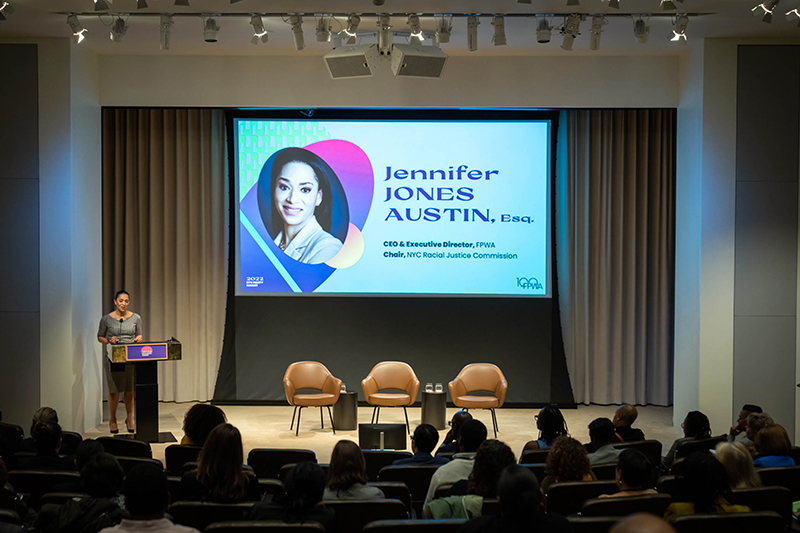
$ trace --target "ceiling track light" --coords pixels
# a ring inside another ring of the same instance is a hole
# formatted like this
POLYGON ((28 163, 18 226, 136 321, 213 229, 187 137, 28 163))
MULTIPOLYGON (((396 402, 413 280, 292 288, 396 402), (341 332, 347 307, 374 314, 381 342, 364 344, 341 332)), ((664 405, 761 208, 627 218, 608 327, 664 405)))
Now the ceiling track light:
POLYGON ((320 16, 316 22, 316 38, 317 42, 330 42, 331 38, 331 21, 330 17, 320 16))
POLYGON ((173 24, 173 19, 171 15, 160 15, 160 50, 170 50, 170 40, 171 28, 173 24))
POLYGON ((494 26, 494 30, 493 43, 496 46, 505 46, 507 43, 504 24, 504 16, 495 16, 491 24, 494 26))
POLYGON ((205 42, 212 43, 218 42, 218 38, 217 38, 220 26, 215 17, 220 15, 207 15, 205 19, 203 33, 205 42))
POLYGON ((685 14, 680 14, 676 16, 674 23, 673 36, 671 39, 672 42, 678 42, 685 43, 687 40, 686 31, 689 21, 689 17, 685 14))
POLYGON ((71 29, 73 33, 73 38, 76 43, 79 44, 85 39, 87 30, 83 28, 78 19, 76 13, 67 13, 67 22, 71 29))
POLYGON ((552 27, 547 18, 545 17, 538 21, 537 26, 536 37, 538 43, 545 44, 550 42, 551 38, 552 27))
POLYGON ((386 15, 380 15, 377 25, 379 29, 378 32, 378 47, 380 55, 390 55, 393 41, 393 36, 391 30, 390 17, 386 15))
POLYGON ((675 2, 676 1, 682 4, 684 0, 661 0, 661 6, 663 10, 672 10, 677 9, 675 2))
POLYGON ((421 27, 420 21, 418 15, 409 15, 407 22, 409 26, 410 30, 411 45, 419 45, 423 43, 425 39, 421 27))
POLYGON ((128 27, 126 20, 123 20, 121 16, 117 16, 113 21, 111 27, 109 35, 110 39, 114 42, 122 42, 126 34, 128 27))
POLYGON ((478 47, 478 41, 477 28, 480 23, 479 18, 475 15, 471 15, 467 17, 467 37, 468 51, 477 51, 478 47))
POLYGON ((445 43, 449 43, 452 29, 452 16, 443 16, 437 19, 436 41, 438 44, 445 43))
POLYGON ((137 9, 144 9, 148 7, 146 0, 137 0, 137 9))
POLYGON ((643 44, 647 43, 649 38, 650 28, 648 21, 647 22, 644 18, 640 18, 634 21, 634 35, 636 39, 639 44, 643 44))
POLYGON ((257 45, 259 41, 267 44, 268 38, 268 34, 263 24, 262 16, 256 14, 252 14, 249 24, 253 26, 254 34, 250 42, 254 45, 257 45))
POLYGON ((531 0, 517 0, 517 3, 524 4, 531 4, 531 0))
POLYGON ((773 12, 777 6, 780 0, 771 0, 759 4, 752 8, 751 12, 756 16, 762 16, 762 21, 771 25, 773 12))
POLYGON ((580 24, 582 20, 582 14, 572 13, 565 20, 561 32, 563 36, 563 40, 561 48, 567 51, 572 51, 575 39, 580 33, 580 24))
POLYGON ((305 44, 302 26, 302 16, 294 14, 296 15, 290 15, 288 19, 292 29, 294 44, 297 51, 303 50, 305 48, 305 44))
POLYGON ((798 27, 800 27, 800 9, 796 8, 786 13, 787 20, 792 21, 798 21, 798 27))
POLYGON ((348 36, 347 44, 355 44, 356 40, 356 33, 358 28, 361 21, 360 17, 355 14, 349 14, 347 21, 347 26, 343 32, 348 36))
POLYGON ((190 7, 189 0, 175 0, 174 5, 177 6, 183 6, 190 7))
POLYGON ((7 20, 5 14, 10 15, 14 13, 14 9, 12 5, 8 2, 0 0, 0 21, 7 20))
POLYGON ((580 0, 567 0, 566 5, 569 6, 580 6, 580 0))
POLYGON ((606 23, 605 18, 601 15, 596 15, 592 18, 592 22, 590 38, 590 50, 595 51, 599 50, 600 46, 601 38, 603 27, 606 23))
POLYGON ((111 0, 94 0, 94 10, 97 11, 107 11, 109 8, 109 4, 113 3, 113 1, 111 0))

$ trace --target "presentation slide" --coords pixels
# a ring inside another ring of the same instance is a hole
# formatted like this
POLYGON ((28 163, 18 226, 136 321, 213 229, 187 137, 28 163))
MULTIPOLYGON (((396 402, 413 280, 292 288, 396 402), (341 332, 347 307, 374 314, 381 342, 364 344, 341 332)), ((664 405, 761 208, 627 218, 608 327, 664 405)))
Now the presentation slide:
POLYGON ((395 120, 285 120, 234 118, 233 126, 236 211, 237 295, 435 295, 550 297, 550 124, 549 120, 511 121, 459 120, 425 121, 395 120))

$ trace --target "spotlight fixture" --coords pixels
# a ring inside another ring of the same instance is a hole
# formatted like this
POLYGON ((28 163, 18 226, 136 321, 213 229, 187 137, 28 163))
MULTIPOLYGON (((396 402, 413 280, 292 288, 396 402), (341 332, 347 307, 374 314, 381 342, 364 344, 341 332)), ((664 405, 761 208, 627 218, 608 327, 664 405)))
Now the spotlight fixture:
POLYGON ((218 41, 217 36, 220 26, 215 17, 213 16, 208 16, 205 21, 203 33, 205 42, 214 43, 218 41))
POLYGON ((160 20, 160 50, 170 50, 170 38, 171 28, 173 24, 173 20, 171 15, 161 15, 160 20))
POLYGON ((83 28, 78 19, 76 13, 69 13, 67 17, 67 22, 71 29, 73 33, 73 37, 75 42, 79 44, 85 39, 87 30, 83 28))
POLYGON ((373 5, 380 6, 384 5, 385 4, 385 0, 373 0, 373 5))
POLYGON ((566 6, 580 6, 580 0, 567 0, 566 6))
POLYGON ((174 5, 177 6, 183 6, 188 7, 190 6, 189 1, 190 0, 175 0, 174 5))
POLYGON ((393 39, 393 35, 391 31, 390 17, 386 15, 380 16, 377 24, 379 29, 378 34, 378 47, 380 55, 390 55, 393 39))
POLYGON ((674 23, 673 36, 670 41, 677 42, 687 42, 686 30, 689 22, 689 17, 684 14, 679 14, 675 19, 674 23))
POLYGON ((602 15, 597 15, 592 18, 592 22, 590 38, 590 49, 594 51, 598 51, 600 47, 601 35, 603 30, 603 26, 607 23, 605 19, 602 15))
POLYGON ((443 43, 449 43, 452 27, 452 18, 448 16, 444 16, 437 19, 436 42, 440 44, 443 43))
POLYGON ((117 16, 113 21, 111 26, 110 35, 110 39, 115 42, 122 42, 126 34, 128 27, 126 20, 123 20, 121 16, 117 16))
POLYGON ((409 26, 410 30, 411 44, 417 45, 422 44, 425 38, 422 32, 419 17, 416 15, 409 15, 407 22, 409 26))
POLYGON ((144 9, 148 7, 146 0, 137 0, 137 9, 144 9))
POLYGON ((347 44, 355 44, 356 40, 356 32, 361 20, 359 16, 354 14, 349 14, 347 21, 347 26, 343 32, 348 36, 347 44))
POLYGON ((639 44, 643 44, 647 43, 649 38, 650 28, 648 23, 644 18, 640 18, 634 21, 634 35, 636 39, 639 44))
POLYGON ((517 0, 517 3, 524 4, 531 4, 531 0, 517 0))
POLYGON ((537 38, 537 42, 542 44, 549 43, 551 39, 551 35, 552 27, 548 21, 546 17, 538 21, 536 34, 537 38))
POLYGON ((331 38, 331 26, 330 17, 320 16, 316 22, 316 38, 317 42, 330 42, 331 38))
POLYGON ((505 46, 507 43, 505 32, 504 21, 504 16, 495 16, 491 24, 494 26, 494 30, 493 43, 496 46, 505 46))
POLYGON ((620 8, 620 0, 603 0, 608 2, 608 6, 611 8, 618 9, 620 8))
POLYGON ((230 3, 231 5, 239 2, 243 0, 230 0, 230 3))
POLYGON ((796 20, 798 21, 798 27, 800 27, 800 9, 796 8, 786 13, 787 20, 791 21, 796 20))
POLYGON ((253 14, 251 16, 250 23, 254 29, 254 34, 250 42, 254 45, 258 44, 259 40, 264 43, 267 43, 268 39, 268 33, 264 27, 262 19, 260 15, 253 14))
POLYGON ((305 44, 302 26, 302 16, 298 15, 291 15, 289 18, 289 23, 292 28, 294 44, 297 51, 303 50, 305 48, 305 44))
POLYGON ((14 13, 14 9, 12 5, 5 1, 0 1, 0 21, 6 20, 6 14, 10 15, 14 13))
POLYGON ((467 35, 468 51, 477 51, 478 47, 478 43, 477 28, 480 23, 479 19, 476 15, 472 15, 467 18, 467 35))
POLYGON ((777 6, 780 0, 771 0, 759 4, 752 8, 751 12, 756 16, 762 16, 762 21, 766 23, 772 23, 772 15, 774 10, 777 6))
POLYGON ((572 51, 575 38, 580 34, 580 24, 582 20, 582 15, 574 13, 567 17, 561 30, 563 36, 562 49, 568 51, 572 51))

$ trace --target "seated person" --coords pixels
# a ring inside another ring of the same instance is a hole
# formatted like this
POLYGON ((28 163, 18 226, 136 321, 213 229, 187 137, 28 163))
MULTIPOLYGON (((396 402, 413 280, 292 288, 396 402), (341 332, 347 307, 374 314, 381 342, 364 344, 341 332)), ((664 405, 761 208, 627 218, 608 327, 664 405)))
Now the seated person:
POLYGON ((50 424, 54 423, 58 425, 59 421, 57 413, 52 407, 41 407, 33 414, 32 421, 30 428, 30 437, 23 439, 21 444, 20 451, 24 452, 35 453, 38 451, 34 442, 33 435, 35 427, 39 423, 50 424))
POLYGON ((37 518, 37 513, 28 507, 21 498, 16 498, 16 491, 12 485, 8 482, 9 476, 9 472, 2 458, 0 458, 0 491, 6 491, 6 501, 13 501, 13 508, 9 509, 15 511, 20 519, 24 528, 17 526, 13 526, 18 529, 8 529, 12 526, 9 523, 9 528, 4 529, 0 525, 0 533, 9 533, 13 531, 27 531, 27 528, 33 527, 37 518))
POLYGON ((681 463, 677 469, 672 501, 664 516, 665 521, 680 515, 691 515, 701 513, 716 513, 749 512, 749 506, 732 505, 728 502, 731 492, 726 471, 722 464, 713 455, 696 452, 688 455, 681 463))
POLYGON ((180 500, 193 501, 206 501, 220 503, 236 503, 244 501, 259 501, 261 496, 257 477, 251 472, 243 470, 243 449, 241 435, 238 429, 228 422, 217 426, 211 431, 199 455, 197 469, 186 473, 182 476, 179 487, 180 500))
POLYGON ((589 460, 591 465, 595 465, 616 463, 621 451, 613 447, 616 441, 615 428, 611 420, 604 418, 597 418, 588 425, 592 449, 597 450, 589 454, 589 460))
POLYGON ((141 464, 134 467, 125 478, 123 488, 126 509, 131 517, 123 519, 118 525, 103 529, 101 533, 136 532, 143 531, 161 533, 199 533, 196 529, 175 524, 169 519, 165 515, 169 502, 169 484, 162 468, 153 464, 141 464))
POLYGON ((323 502, 323 495, 326 484, 326 475, 323 469, 316 464, 309 461, 305 461, 297 464, 290 470, 284 482, 286 495, 276 501, 264 501, 255 504, 248 517, 249 520, 277 520, 289 523, 317 522, 323 525, 327 533, 333 533, 336 529, 335 512, 331 509, 325 509, 323 502))
POLYGON ((794 460, 790 457, 791 449, 791 442, 785 429, 781 426, 777 424, 773 424, 762 429, 755 435, 755 448, 758 455, 752 464, 757 468, 795 466, 794 460))
MULTIPOLYGON (((483 423, 474 419, 466 422, 460 427, 458 440, 459 452, 455 454, 450 462, 439 467, 433 474, 425 500, 425 507, 432 501, 437 488, 444 484, 453 484, 461 480, 467 479, 472 471, 477 450, 487 437, 487 429, 483 423)), ((431 511, 423 509, 424 514, 431 511)))
POLYGON ((674 528, 658 517, 652 514, 643 512, 631 515, 620 521, 609 530, 609 533, 676 533, 674 528))
POLYGON ((62 442, 62 431, 60 426, 56 423, 45 424, 40 422, 35 425, 33 432, 33 437, 37 450, 37 455, 30 457, 22 457, 17 459, 15 469, 22 470, 51 470, 74 471, 75 467, 74 459, 70 457, 63 457, 59 456, 59 452, 62 442))
POLYGON ((747 421, 748 416, 752 413, 763 413, 761 407, 750 404, 745 404, 739 414, 735 425, 731 427, 727 436, 728 442, 739 442, 745 445, 745 447, 752 447, 754 442, 746 437, 747 421))
POLYGON ((742 442, 724 442, 718 444, 716 448, 715 455, 716 459, 722 463, 727 473, 730 485, 732 489, 754 488, 762 486, 760 478, 754 467, 752 456, 749 451, 742 442))
POLYGON ((617 493, 601 495, 600 498, 638 496, 652 494, 656 494, 656 491, 650 487, 653 480, 653 467, 645 455, 641 451, 634 448, 627 448, 619 455, 615 477, 619 490, 617 493))
POLYGON ((548 455, 545 470, 546 476, 541 484, 542 493, 546 497, 550 486, 563 482, 586 481, 593 481, 597 479, 591 470, 587 451, 581 443, 571 437, 561 436, 555 439, 548 455))
POLYGON ((709 438, 711 435, 710 423, 706 415, 698 411, 690 411, 687 415, 682 425, 684 437, 675 440, 667 453, 662 459, 661 467, 663 471, 669 471, 675 459, 676 452, 679 445, 687 440, 709 438))
POLYGON ((569 436, 568 429, 564 418, 559 409, 551 406, 542 408, 535 418, 540 437, 536 440, 532 440, 526 443, 521 453, 530 450, 540 450, 549 449, 556 438, 560 436, 569 436))
POLYGON ((450 429, 443 439, 442 444, 437 451, 436 454, 447 453, 454 454, 459 452, 457 440, 460 427, 467 421, 473 419, 472 415, 466 411, 458 411, 453 416, 450 423, 450 429))
POLYGON ((630 404, 622 404, 616 411, 612 420, 615 427, 617 442, 632 442, 645 440, 644 434, 640 429, 636 429, 631 427, 639 415, 636 407, 630 404))
POLYGON ((355 442, 348 440, 340 440, 335 446, 332 452, 328 473, 327 485, 324 491, 323 501, 338 500, 363 500, 384 499, 384 493, 376 487, 367 485, 366 461, 360 448, 355 442))
MULTIPOLYGON (((80 473, 90 458, 98 453, 104 452, 104 447, 100 442, 94 439, 85 439, 80 442, 77 447, 74 460, 75 467, 80 473)), ((75 481, 59 483, 52 488, 51 492, 61 492, 86 493, 87 491, 82 482, 79 480, 75 481)))
MULTIPOLYGON (((753 442, 755 441, 755 435, 761 430, 766 427, 774 424, 774 421, 770 415, 766 413, 751 413, 747 418, 747 425, 745 433, 747 439, 753 442)), ((752 455, 756 455, 754 444, 748 447, 752 455)))
POLYGON ((391 465, 400 466, 423 465, 442 465, 448 463, 449 459, 445 457, 435 457, 430 454, 435 447, 438 440, 438 433, 432 425, 426 424, 421 424, 416 427, 413 435, 411 438, 411 447, 414 454, 413 457, 395 460, 391 465))
POLYGON ((541 492, 538 481, 533 473, 525 467, 514 465, 508 465, 500 474, 497 486, 497 492, 502 514, 482 516, 467 522, 459 528, 459 533, 526 533, 530 532, 545 533, 572 533, 572 528, 566 518, 555 514, 545 514, 541 508, 541 492))
POLYGON ((208 404, 199 403, 195 405, 188 410, 184 416, 183 425, 184 436, 181 440, 180 444, 185 445, 190 445, 202 447, 211 431, 218 425, 227 422, 224 412, 218 407, 208 404))

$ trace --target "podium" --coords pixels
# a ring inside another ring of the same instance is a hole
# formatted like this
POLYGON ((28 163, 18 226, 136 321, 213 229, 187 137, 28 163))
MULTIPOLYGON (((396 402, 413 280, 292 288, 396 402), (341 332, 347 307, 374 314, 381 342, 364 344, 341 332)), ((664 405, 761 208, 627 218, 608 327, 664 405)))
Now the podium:
POLYGON ((176 442, 175 437, 169 432, 159 433, 158 428, 158 394, 157 365, 158 361, 182 359, 182 350, 181 343, 177 341, 124 344, 112 345, 112 363, 135 363, 135 385, 136 439, 152 443, 176 442))

